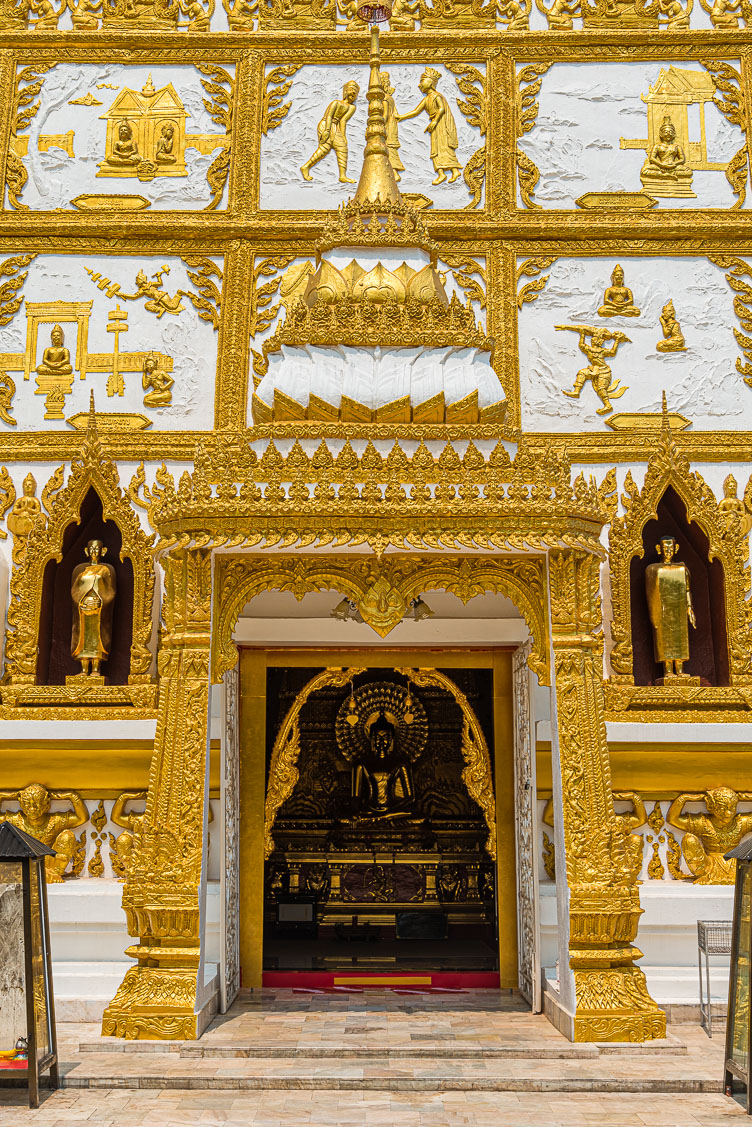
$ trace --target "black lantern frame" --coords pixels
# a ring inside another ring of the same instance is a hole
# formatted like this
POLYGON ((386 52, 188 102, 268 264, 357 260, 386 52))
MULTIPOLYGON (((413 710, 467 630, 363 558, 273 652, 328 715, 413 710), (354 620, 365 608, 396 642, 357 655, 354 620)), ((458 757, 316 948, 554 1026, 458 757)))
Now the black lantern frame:
POLYGON ((49 1071, 51 1089, 59 1088, 58 1066, 45 866, 47 857, 56 855, 53 850, 7 821, 0 825, 0 883, 21 887, 23 926, 23 960, 28 1056, 25 1070, 14 1071, 14 1079, 27 1079, 29 1107, 39 1107, 40 1080, 43 1073, 49 1071))
POLYGON ((732 1096, 734 1079, 741 1081, 746 1087, 746 1112, 752 1115, 752 1092, 750 1082, 750 1067, 752 1056, 752 995, 750 991, 752 970, 752 837, 725 854, 726 859, 736 859, 736 874, 729 985, 724 1074, 724 1090, 727 1096, 732 1096))

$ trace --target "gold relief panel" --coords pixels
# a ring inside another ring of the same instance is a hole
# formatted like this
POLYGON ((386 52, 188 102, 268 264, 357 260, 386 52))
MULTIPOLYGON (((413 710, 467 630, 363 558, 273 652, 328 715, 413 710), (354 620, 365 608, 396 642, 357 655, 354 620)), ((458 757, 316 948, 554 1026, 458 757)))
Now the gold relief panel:
POLYGON ((6 207, 35 210, 74 209, 87 213, 119 213, 124 216, 147 210, 213 210, 225 206, 229 171, 235 67, 208 62, 170 66, 78 65, 71 63, 18 65, 6 178, 6 207))
POLYGON ((156 423, 160 429, 172 430, 209 425, 212 418, 222 280, 222 260, 198 254, 160 257, 107 257, 95 252, 90 255, 14 255, 0 263, 0 323, 0 427, 39 431, 51 428, 80 430, 86 426, 90 394, 94 393, 101 412, 99 424, 102 431, 140 431, 156 423))
MULTIPOLYGON (((360 65, 311 65, 303 60, 283 66, 266 64, 260 162, 260 207, 277 211, 333 210, 352 197, 362 162, 367 106, 365 95, 369 74, 365 61, 360 65)), ((482 207, 484 195, 485 142, 488 120, 485 61, 481 50, 472 64, 436 61, 432 50, 416 62, 381 60, 387 151, 403 197, 417 207, 453 210, 482 207)))
POLYGON ((657 435, 662 423, 662 392, 666 397, 671 433, 713 432, 719 445, 734 432, 752 430, 752 387, 746 383, 748 338, 743 330, 752 302, 752 267, 744 257, 731 255, 635 256, 615 252, 610 257, 599 253, 586 258, 545 255, 517 260, 517 307, 521 416, 523 430, 571 434, 657 435))
POLYGON ((518 206, 529 209, 578 209, 642 213, 650 224, 662 208, 739 208, 745 206, 748 169, 746 138, 747 122, 739 59, 713 59, 650 60, 532 63, 518 67, 518 206))

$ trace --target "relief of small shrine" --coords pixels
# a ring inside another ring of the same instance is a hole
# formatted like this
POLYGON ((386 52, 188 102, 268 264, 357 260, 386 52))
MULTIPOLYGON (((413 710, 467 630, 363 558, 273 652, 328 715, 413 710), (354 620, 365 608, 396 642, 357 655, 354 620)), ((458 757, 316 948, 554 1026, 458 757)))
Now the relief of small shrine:
POLYGON ((155 90, 150 77, 141 92, 125 88, 118 94, 109 110, 100 117, 107 122, 106 157, 99 167, 98 176, 137 176, 141 179, 150 179, 156 176, 187 176, 185 164, 186 135, 185 122, 188 115, 172 83, 155 90))
POLYGON ((649 154, 663 139, 660 131, 673 130, 674 141, 685 155, 685 165, 690 175, 683 176, 684 183, 666 185, 652 177, 648 168, 643 169, 641 176, 644 190, 655 196, 695 198, 692 183, 691 171, 727 171, 727 162, 712 162, 708 159, 705 111, 706 102, 714 103, 717 96, 716 86, 710 73, 703 71, 682 70, 673 66, 661 71, 657 80, 641 98, 647 106, 648 139, 620 139, 620 149, 643 149, 649 154), (689 108, 696 104, 699 111, 700 140, 690 140, 689 108))
POLYGON ((140 521, 121 489, 116 465, 101 450, 93 405, 80 456, 74 459, 65 485, 65 466, 58 467, 37 498, 37 484, 31 472, 24 481, 22 494, 8 501, 7 525, 13 537, 8 626, 5 641, 5 671, 0 691, 3 713, 15 715, 17 708, 44 718, 46 706, 54 706, 56 718, 67 705, 74 716, 98 706, 124 707, 129 715, 150 714, 156 703, 156 685, 152 678, 152 617, 155 575, 151 555, 152 537, 142 530, 140 521))
POLYGON ((748 600, 750 589, 748 533, 750 529, 748 498, 738 498, 736 480, 729 474, 720 501, 679 450, 669 430, 664 405, 664 425, 657 447, 649 462, 643 486, 639 490, 628 471, 622 496, 624 516, 614 516, 609 535, 610 590, 612 611, 610 664, 612 673, 606 684, 607 709, 623 718, 670 720, 708 718, 708 712, 721 711, 726 719, 748 719, 752 705, 752 608, 748 600), (667 577, 672 588, 659 586, 667 577))

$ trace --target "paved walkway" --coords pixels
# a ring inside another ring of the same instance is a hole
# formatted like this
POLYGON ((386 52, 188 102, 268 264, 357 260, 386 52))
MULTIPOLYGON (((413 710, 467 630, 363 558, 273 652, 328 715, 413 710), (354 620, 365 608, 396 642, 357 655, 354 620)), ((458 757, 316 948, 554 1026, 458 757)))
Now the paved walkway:
POLYGON ((126 1042, 100 1036, 96 1025, 61 1025, 60 1052, 64 1089, 45 1096, 42 1108, 33 1112, 24 1107, 25 1093, 0 1090, 0 1127, 29 1123, 41 1127, 86 1123, 124 1127, 171 1127, 179 1125, 249 1124, 270 1127, 305 1124, 344 1127, 627 1127, 716 1127, 744 1115, 739 1105, 721 1094, 723 1043, 721 1036, 709 1040, 697 1026, 673 1026, 666 1041, 651 1045, 571 1045, 540 1015, 532 1016, 514 995, 497 991, 435 994, 380 992, 314 995, 278 990, 244 992, 228 1014, 216 1019, 200 1042, 126 1042))

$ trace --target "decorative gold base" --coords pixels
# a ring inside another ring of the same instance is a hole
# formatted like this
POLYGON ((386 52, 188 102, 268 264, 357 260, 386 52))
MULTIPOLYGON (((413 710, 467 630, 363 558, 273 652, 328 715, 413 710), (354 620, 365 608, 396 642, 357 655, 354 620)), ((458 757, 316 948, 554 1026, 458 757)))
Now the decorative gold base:
MULTIPOLYGON (((129 968, 115 996, 104 1012, 102 1024, 102 1035, 131 1039, 195 1039, 198 1035, 198 1014, 196 1010, 197 969, 193 967, 162 969, 139 966, 129 968)), ((198 950, 195 949, 195 962, 198 963, 198 950)))
MULTIPOLYGON (((88 714, 94 708, 114 709, 119 707, 132 715, 134 710, 154 712, 157 704, 157 685, 149 681, 119 686, 105 684, 104 677, 79 674, 66 678, 66 685, 39 685, 13 682, 3 685, 0 694, 2 705, 0 711, 4 719, 8 710, 23 710, 25 718, 30 708, 37 710, 48 708, 68 708, 78 711, 85 709, 88 714)), ((57 718, 61 718, 58 710, 57 718)))
POLYGON ((752 686, 702 686, 697 679, 691 678, 687 681, 673 677, 667 684, 652 686, 639 686, 614 680, 607 681, 604 686, 607 719, 612 721, 665 722, 686 722, 715 720, 722 723, 749 722, 752 717, 752 686))
POLYGON ((103 675, 95 674, 88 674, 82 671, 74 675, 70 675, 66 676, 66 686, 105 686, 105 679, 103 675))

